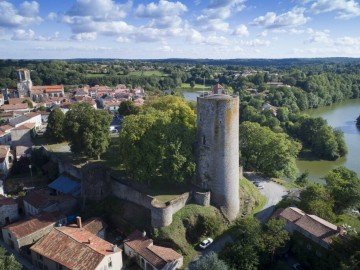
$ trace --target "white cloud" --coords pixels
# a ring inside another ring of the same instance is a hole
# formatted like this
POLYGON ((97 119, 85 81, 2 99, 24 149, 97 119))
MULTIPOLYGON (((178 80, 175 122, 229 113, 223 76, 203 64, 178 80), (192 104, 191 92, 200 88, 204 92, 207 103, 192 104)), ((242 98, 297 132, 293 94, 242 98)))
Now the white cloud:
POLYGON ((191 30, 187 31, 186 36, 187 41, 190 41, 192 43, 198 43, 202 42, 203 38, 201 33, 194 29, 189 29, 191 30))
POLYGON ((341 46, 360 46, 360 37, 352 37, 347 36, 343 37, 336 39, 335 44, 341 46))
POLYGON ((204 42, 205 44, 210 45, 222 45, 224 46, 229 45, 229 40, 223 36, 218 36, 212 35, 208 37, 204 40, 204 42))
POLYGON ((35 32, 34 31, 30 29, 28 31, 21 29, 19 29, 15 31, 11 39, 14 40, 20 41, 27 40, 33 40, 35 36, 35 32))
POLYGON ((141 4, 136 8, 135 13, 136 15, 140 17, 158 18, 160 17, 175 16, 181 15, 180 14, 187 11, 187 7, 185 5, 178 1, 176 2, 172 2, 164 0, 160 0, 158 4, 152 2, 147 5, 141 4))
POLYGON ((56 20, 58 18, 58 14, 54 12, 50 12, 47 16, 47 19, 52 20, 56 20))
POLYGON ((239 42, 243 45, 249 46, 251 47, 268 46, 272 43, 268 40, 258 39, 252 39, 254 40, 244 41, 239 42))
POLYGON ((7 1, 0 1, 0 27, 16 27, 33 24, 38 24, 43 20, 38 15, 38 10, 39 6, 37 2, 33 1, 34 2, 25 2, 21 5, 19 9, 18 9, 11 3, 7 1), (29 8, 28 10, 24 10, 27 5, 29 8))
POLYGON ((78 17, 89 16, 93 18, 93 19, 105 21, 122 19, 126 17, 128 9, 131 7, 132 3, 131 0, 124 4, 118 4, 114 1, 110 0, 76 0, 76 1, 69 11, 68 10, 67 15, 72 16, 80 16, 78 17))
POLYGON ((229 32, 229 25, 226 21, 231 15, 242 10, 245 6, 244 4, 245 0, 212 0, 207 8, 203 10, 201 15, 196 18, 194 24, 200 27, 201 30, 206 31, 216 31, 229 32))
POLYGON ((261 16, 253 20, 252 24, 258 26, 269 28, 291 27, 305 24, 310 18, 305 16, 304 14, 305 10, 304 8, 294 8, 292 10, 282 14, 278 15, 276 13, 272 12, 268 12, 263 16, 261 16))
POLYGON ((326 31, 313 31, 312 29, 308 32, 310 32, 310 38, 306 41, 309 43, 315 43, 330 44, 333 42, 331 38, 330 39, 329 31, 325 30, 326 31))
POLYGON ((81 41, 86 40, 88 41, 95 40, 97 36, 97 33, 95 32, 87 32, 83 33, 80 33, 76 34, 71 37, 74 40, 81 41))
POLYGON ((120 36, 121 37, 119 37, 115 40, 120 43, 126 43, 130 42, 130 39, 129 38, 120 36))
POLYGON ((249 32, 247 28, 244 24, 239 25, 235 30, 234 30, 232 34, 234 35, 241 36, 249 36, 249 32))
POLYGON ((32 17, 37 16, 37 15, 39 12, 39 4, 35 1, 30 2, 26 1, 20 5, 19 11, 19 15, 20 14, 27 17, 32 17))
POLYGON ((337 12, 337 14, 336 18, 343 19, 347 19, 355 17, 360 16, 360 7, 359 3, 354 0, 318 0, 314 1, 310 1, 313 2, 310 8, 310 11, 314 12, 316 14, 330 12, 337 12))
POLYGON ((164 52, 173 52, 174 50, 168 45, 164 45, 159 48, 158 49, 159 51, 164 52))
POLYGON ((41 35, 35 38, 35 40, 42 41, 53 41, 60 40, 60 34, 59 32, 55 32, 52 36, 47 37, 41 36, 41 35))

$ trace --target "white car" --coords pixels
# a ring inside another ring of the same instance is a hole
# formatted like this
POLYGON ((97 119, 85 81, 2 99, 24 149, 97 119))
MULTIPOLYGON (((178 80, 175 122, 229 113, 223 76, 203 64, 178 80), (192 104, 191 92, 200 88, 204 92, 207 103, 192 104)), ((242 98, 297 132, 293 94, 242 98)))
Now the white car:
POLYGON ((209 245, 213 243, 213 239, 212 238, 208 238, 204 240, 199 244, 201 245, 199 245, 201 249, 206 249, 209 245))

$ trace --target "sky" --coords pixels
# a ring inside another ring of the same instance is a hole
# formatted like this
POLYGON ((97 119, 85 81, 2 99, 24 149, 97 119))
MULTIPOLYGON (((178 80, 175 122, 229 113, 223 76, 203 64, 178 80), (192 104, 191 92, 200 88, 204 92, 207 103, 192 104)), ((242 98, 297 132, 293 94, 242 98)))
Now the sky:
POLYGON ((88 58, 149 59, 174 58, 200 58, 219 59, 242 58, 360 57, 360 0, 192 0, 40 0, 34 1, 12 0, 0 0, 0 59, 55 59, 88 58))

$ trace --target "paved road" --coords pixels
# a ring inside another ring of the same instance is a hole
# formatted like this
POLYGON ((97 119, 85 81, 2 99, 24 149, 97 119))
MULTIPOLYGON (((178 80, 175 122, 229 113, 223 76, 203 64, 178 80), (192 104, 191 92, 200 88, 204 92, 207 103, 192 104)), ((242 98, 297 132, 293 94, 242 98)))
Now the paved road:
MULTIPOLYGON (((270 217, 273 211, 274 205, 281 201, 283 196, 287 194, 287 189, 283 186, 276 183, 270 181, 260 176, 254 174, 248 175, 247 173, 246 177, 251 181, 258 181, 265 187, 259 191, 266 197, 266 203, 262 210, 254 216, 257 218, 264 224, 270 217)), ((233 242, 229 234, 226 233, 220 237, 211 245, 207 249, 203 251, 199 251, 198 256, 190 262, 189 266, 195 264, 197 260, 198 260, 203 256, 207 254, 211 251, 218 252, 222 250, 226 243, 230 243, 233 242)), ((187 270, 190 268, 186 268, 187 270)))
POLYGON ((281 201, 284 195, 287 195, 287 190, 284 186, 280 185, 258 175, 251 173, 244 173, 244 174, 248 180, 252 181, 256 181, 261 182, 259 183, 265 187, 259 191, 266 197, 266 203, 262 210, 254 216, 260 220, 260 222, 265 223, 270 217, 272 213, 274 206, 275 205, 280 201, 281 201))

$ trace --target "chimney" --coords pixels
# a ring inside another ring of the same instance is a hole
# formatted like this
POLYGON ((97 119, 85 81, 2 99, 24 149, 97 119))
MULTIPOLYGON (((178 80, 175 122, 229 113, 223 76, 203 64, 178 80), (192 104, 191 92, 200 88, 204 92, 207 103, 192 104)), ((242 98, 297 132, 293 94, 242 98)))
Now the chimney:
POLYGON ((90 245, 92 241, 92 238, 90 238, 92 237, 88 238, 88 244, 90 245))
POLYGON ((112 251, 115 252, 117 251, 117 245, 115 243, 112 247, 112 251))
POLYGON ((146 237, 146 231, 144 230, 142 234, 143 237, 146 237))
POLYGON ((76 219, 76 221, 78 228, 82 228, 82 221, 80 216, 77 216, 76 219))

